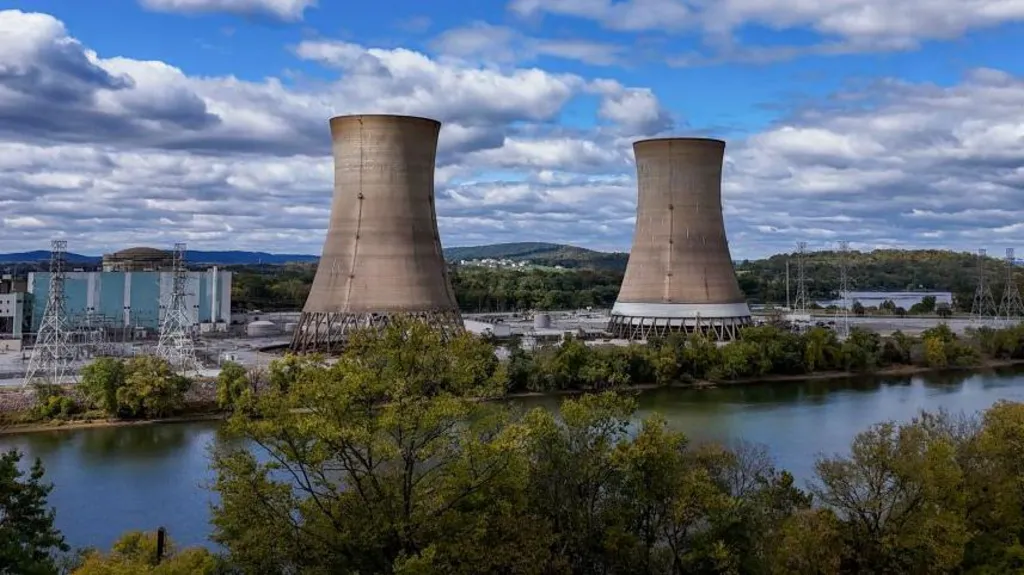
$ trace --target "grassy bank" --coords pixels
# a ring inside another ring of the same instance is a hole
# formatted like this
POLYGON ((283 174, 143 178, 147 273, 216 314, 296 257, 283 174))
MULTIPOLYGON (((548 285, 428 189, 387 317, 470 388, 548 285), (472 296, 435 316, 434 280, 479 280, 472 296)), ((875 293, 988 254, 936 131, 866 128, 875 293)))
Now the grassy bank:
MULTIPOLYGON (((679 382, 665 385, 649 383, 624 386, 627 390, 646 391, 663 388, 684 389, 709 389, 722 386, 747 386, 777 383, 796 383, 808 381, 821 381, 845 379, 853 377, 904 377, 932 373, 957 372, 983 372, 994 369, 1024 365, 1024 360, 997 360, 993 359, 976 366, 936 368, 909 365, 891 366, 868 373, 860 373, 845 371, 827 371, 793 375, 772 375, 763 377, 732 380, 698 380, 690 382, 679 382)), ((8 435, 63 430, 71 430, 106 427, 129 427, 147 425, 223 420, 228 416, 229 412, 217 409, 207 404, 190 408, 172 417, 149 419, 133 419, 129 420, 108 418, 98 414, 85 414, 74 419, 32 420, 32 412, 11 413, 0 426, 0 435, 8 435)), ((522 392, 508 394, 500 399, 511 399, 550 396, 570 396, 593 392, 598 390, 573 389, 544 392, 522 392)))
POLYGON ((39 419, 32 410, 7 413, 0 422, 0 436, 60 430, 69 430, 108 427, 126 427, 225 419, 229 413, 215 408, 207 404, 188 407, 173 416, 158 418, 122 419, 108 417, 99 412, 88 412, 72 418, 59 418, 44 420, 39 419))
MULTIPOLYGON (((1014 359, 989 359, 979 365, 965 366, 949 366, 940 368, 923 366, 908 365, 890 366, 869 372, 835 371, 826 371, 803 374, 781 375, 771 375, 754 378, 745 378, 730 380, 701 379, 688 382, 677 382, 666 384, 647 383, 625 386, 628 390, 646 391, 665 388, 680 389, 710 389, 723 386, 748 386, 778 383, 795 383, 811 381, 823 381, 845 379, 859 377, 900 377, 932 373, 971 372, 980 373, 995 369, 1018 366, 1024 366, 1024 360, 1014 359)), ((596 389, 572 389, 536 392, 519 392, 509 394, 500 399, 511 399, 550 396, 572 396, 602 390, 596 389)))

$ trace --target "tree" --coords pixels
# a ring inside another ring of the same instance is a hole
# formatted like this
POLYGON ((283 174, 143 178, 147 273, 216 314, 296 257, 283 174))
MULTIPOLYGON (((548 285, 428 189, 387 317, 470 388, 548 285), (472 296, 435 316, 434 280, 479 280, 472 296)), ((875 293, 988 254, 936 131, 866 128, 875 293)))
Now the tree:
POLYGON ((127 374, 124 361, 116 358, 106 357, 96 358, 95 360, 82 369, 81 378, 78 388, 91 405, 102 410, 109 415, 114 416, 118 414, 119 408, 117 397, 117 391, 125 385, 127 374))
POLYGON ((214 464, 220 501, 214 512, 214 539, 228 550, 232 560, 245 572, 260 573, 312 570, 319 572, 527 572, 536 558, 523 550, 546 548, 528 544, 541 532, 524 529, 514 512, 526 469, 522 456, 520 427, 509 424, 507 411, 500 406, 476 401, 503 393, 506 378, 490 347, 468 333, 445 338, 419 321, 398 319, 379 332, 354 333, 335 365, 298 365, 286 387, 273 387, 255 402, 253 414, 236 410, 229 423, 229 431, 257 446, 265 463, 242 447, 217 455, 214 464))
POLYGON ((219 559, 205 548, 188 548, 178 551, 169 536, 165 540, 164 556, 157 562, 157 534, 152 532, 146 533, 135 531, 123 534, 114 544, 110 553, 106 555, 95 551, 89 551, 84 556, 81 564, 71 575, 214 575, 225 571, 219 559))
POLYGON ((242 400, 251 401, 256 391, 251 385, 250 374, 243 365, 234 362, 225 362, 222 366, 217 378, 217 403, 223 409, 234 409, 242 400))
POLYGON ((855 315, 859 316, 863 316, 866 310, 863 304, 859 300, 855 300, 852 305, 852 310, 855 315))
POLYGON ((54 526, 55 511, 47 508, 47 499, 53 485, 43 483, 44 469, 41 462, 37 459, 27 475, 17 467, 23 455, 14 449, 0 455, 0 573, 24 575, 46 575, 58 572, 53 556, 54 552, 66 552, 69 548, 65 543, 62 535, 54 526))
POLYGON ((174 373, 170 365, 166 360, 153 356, 139 356, 128 361, 125 368, 127 375, 123 386, 117 389, 116 396, 119 413, 132 417, 163 417, 180 410, 184 402, 184 395, 192 383, 189 379, 174 373))
POLYGON ((849 457, 838 456, 822 458, 816 464, 817 481, 812 490, 818 500, 835 512, 842 522, 840 529, 846 552, 842 562, 844 572, 861 573, 950 573, 960 562, 970 533, 965 518, 965 498, 961 488, 963 477, 952 442, 933 433, 919 421, 903 425, 888 423, 879 424, 860 434, 854 440, 849 457))

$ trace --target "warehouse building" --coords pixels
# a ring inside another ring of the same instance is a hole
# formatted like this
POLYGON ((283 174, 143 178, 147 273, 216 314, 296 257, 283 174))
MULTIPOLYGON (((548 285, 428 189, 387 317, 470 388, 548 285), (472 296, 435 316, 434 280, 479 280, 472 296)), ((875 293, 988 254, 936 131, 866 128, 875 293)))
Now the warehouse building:
MULTIPOLYGON (((81 322, 86 318, 109 325, 158 331, 162 316, 162 304, 167 301, 172 291, 174 273, 170 271, 112 271, 108 272, 67 272, 65 283, 67 315, 72 322, 81 322)), ((215 267, 208 270, 189 272, 186 301, 194 325, 221 322, 230 323, 232 273, 215 267)), ((30 306, 32 310, 31 331, 35 332, 41 322, 48 295, 50 276, 49 272, 29 273, 28 284, 30 306)))

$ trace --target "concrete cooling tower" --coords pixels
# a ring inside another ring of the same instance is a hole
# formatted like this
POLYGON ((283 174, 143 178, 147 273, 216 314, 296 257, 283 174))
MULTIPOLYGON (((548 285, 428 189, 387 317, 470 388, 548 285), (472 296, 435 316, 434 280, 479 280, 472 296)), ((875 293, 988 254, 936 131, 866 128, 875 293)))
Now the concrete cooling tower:
POLYGON ((638 185, 638 204, 634 238, 623 282, 609 322, 609 330, 617 337, 633 340, 665 335, 674 331, 701 332, 718 340, 730 340, 737 337, 739 329, 751 322, 750 312, 736 278, 727 241, 721 205, 721 182, 725 141, 696 138, 648 139, 634 143, 638 185))
POLYGON ((346 333, 354 328, 383 325, 394 315, 414 316, 439 328, 461 330, 463 325, 442 253, 434 206, 434 169, 440 123, 432 119, 387 115, 338 116, 330 120, 335 177, 329 229, 311 289, 293 336, 292 350, 301 353, 338 351, 346 333))

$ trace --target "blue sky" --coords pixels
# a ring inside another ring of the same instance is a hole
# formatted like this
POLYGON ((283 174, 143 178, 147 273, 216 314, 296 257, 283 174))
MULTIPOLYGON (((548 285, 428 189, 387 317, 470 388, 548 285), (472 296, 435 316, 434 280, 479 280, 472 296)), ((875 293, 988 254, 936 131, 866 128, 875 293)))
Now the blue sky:
POLYGON ((0 22, 0 252, 45 248, 50 237, 65 237, 72 252, 93 253, 139 244, 163 245, 185 240, 193 248, 318 253, 329 213, 331 178, 327 118, 344 113, 404 113, 434 116, 443 122, 436 184, 442 241, 449 246, 516 241, 557 241, 601 249, 628 250, 636 204, 631 142, 650 136, 705 135, 728 140, 723 202, 733 255, 742 259, 790 250, 797 240, 825 249, 844 239, 859 249, 894 246, 962 249, 1024 247, 1024 5, 1006 0, 819 0, 511 0, 507 2, 397 1, 369 5, 329 0, 7 0, 0 22))

